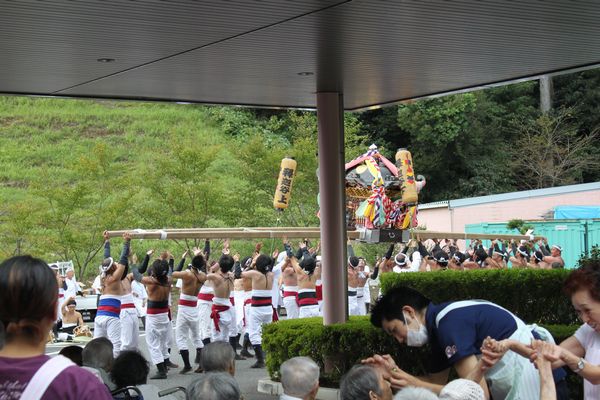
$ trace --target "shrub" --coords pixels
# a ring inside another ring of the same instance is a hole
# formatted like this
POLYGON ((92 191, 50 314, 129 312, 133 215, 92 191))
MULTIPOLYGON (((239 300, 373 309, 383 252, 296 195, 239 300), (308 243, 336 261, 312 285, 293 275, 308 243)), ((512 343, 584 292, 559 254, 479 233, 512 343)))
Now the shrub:
POLYGON ((553 270, 511 269, 507 270, 479 270, 466 272, 449 270, 424 273, 405 273, 401 274, 391 273, 381 274, 381 286, 384 293, 391 288, 399 286, 409 286, 420 291, 435 303, 469 299, 484 299, 495 303, 511 311, 527 323, 552 324, 560 324, 569 325, 578 323, 576 315, 568 298, 562 294, 562 284, 571 271, 559 269, 553 270))

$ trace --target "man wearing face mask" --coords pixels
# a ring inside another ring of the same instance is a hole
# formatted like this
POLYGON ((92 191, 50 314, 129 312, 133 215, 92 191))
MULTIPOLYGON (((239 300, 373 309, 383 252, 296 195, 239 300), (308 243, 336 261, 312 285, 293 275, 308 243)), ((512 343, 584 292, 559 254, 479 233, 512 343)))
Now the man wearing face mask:
MULTIPOLYGON (((389 356, 376 356, 363 362, 377 364, 389 369, 392 379, 392 386, 398 387, 411 386, 424 387, 438 393, 448 380, 450 368, 454 367, 460 378, 470 378, 478 368, 478 358, 481 354, 482 344, 486 337, 506 339, 510 338, 529 345, 534 338, 553 341, 551 335, 544 329, 528 326, 511 312, 491 302, 480 300, 472 300, 435 304, 416 290, 406 287, 398 287, 389 291, 380 299, 372 310, 371 321, 376 327, 380 327, 398 341, 412 347, 420 347, 429 343, 430 353, 428 365, 429 375, 417 377, 410 375, 395 366, 392 360, 388 360, 389 356)), ((539 399, 539 375, 533 365, 526 359, 516 354, 507 353, 496 365, 485 373, 485 378, 479 382, 488 399, 491 395, 494 400, 513 399, 539 399)), ((566 385, 564 371, 556 369, 555 378, 557 384, 566 385)), ((561 387, 557 386, 559 394, 563 392, 561 387)), ((559 395, 559 399, 566 398, 559 395)))

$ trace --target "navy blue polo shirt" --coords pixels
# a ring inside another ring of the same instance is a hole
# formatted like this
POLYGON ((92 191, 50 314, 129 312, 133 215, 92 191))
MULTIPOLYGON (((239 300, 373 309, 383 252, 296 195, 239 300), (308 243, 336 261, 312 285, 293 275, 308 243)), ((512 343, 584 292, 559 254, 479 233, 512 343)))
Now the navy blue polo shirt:
POLYGON ((425 317, 431 351, 431 363, 428 367, 430 373, 439 372, 449 368, 462 359, 468 356, 481 354, 480 349, 485 338, 489 336, 497 340, 502 340, 510 337, 517 329, 517 324, 513 315, 507 311, 492 303, 479 300, 470 300, 465 302, 444 303, 437 305, 432 303, 428 306, 425 317), (456 308, 450 311, 440 319, 439 324, 436 324, 436 318, 445 308, 453 304, 457 305, 464 303, 465 307, 456 308))

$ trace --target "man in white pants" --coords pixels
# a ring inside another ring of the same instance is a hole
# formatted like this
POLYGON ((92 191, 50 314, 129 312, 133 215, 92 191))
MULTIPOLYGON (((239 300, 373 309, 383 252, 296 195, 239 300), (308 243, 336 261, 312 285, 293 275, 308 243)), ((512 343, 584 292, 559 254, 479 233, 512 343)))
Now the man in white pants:
POLYGON ((207 275, 207 280, 212 282, 214 291, 213 303, 211 315, 211 319, 213 320, 212 335, 211 341, 222 341, 229 342, 237 354, 235 343, 235 336, 232 332, 238 333, 235 326, 235 310, 230 298, 233 287, 234 276, 231 270, 235 264, 233 258, 228 254, 224 254, 220 257, 218 265, 219 270, 207 275))
POLYGON ((270 256, 262 255, 257 256, 252 270, 242 272, 242 278, 252 278, 252 294, 251 305, 252 309, 250 315, 248 327, 250 341, 253 347, 257 361, 250 368, 265 368, 264 357, 262 349, 262 325, 273 322, 273 312, 274 310, 271 297, 273 284, 274 274, 270 271, 273 267, 273 261, 270 256))
POLYGON ((359 284, 359 278, 357 269, 359 262, 358 258, 355 256, 350 256, 348 260, 347 272, 348 288, 348 311, 349 315, 360 315, 359 307, 357 297, 357 289, 360 285, 359 284))
POLYGON ((213 307, 214 290, 211 282, 207 280, 201 288, 198 294, 198 315, 199 317, 198 321, 200 337, 204 345, 210 344, 211 340, 213 323, 211 319, 212 305, 213 307))
MULTIPOLYGON (((289 244, 285 243, 288 254, 288 258, 287 262, 292 266, 296 274, 299 289, 298 294, 299 318, 320 316, 320 313, 316 290, 316 281, 320 280, 321 276, 320 272, 320 268, 316 267, 316 260, 305 251, 300 265, 294 256, 290 254, 289 248, 289 244)), ((302 251, 306 248, 305 244, 301 242, 302 251)))
POLYGON ((358 315, 367 315, 367 300, 370 295, 367 286, 367 290, 365 290, 366 284, 370 276, 369 272, 365 271, 365 262, 364 258, 359 257, 358 269, 357 278, 358 276, 357 297, 358 311, 358 315))
POLYGON ((104 289, 98 304, 98 309, 94 323, 94 337, 107 337, 113 345, 113 351, 114 357, 117 357, 121 348, 121 323, 120 319, 121 297, 123 294, 123 288, 121 281, 128 264, 127 256, 129 251, 131 237, 129 233, 125 233, 123 237, 125 240, 119 263, 115 263, 111 257, 105 258, 101 266, 102 272, 102 278, 104 289))
MULTIPOLYGON (((122 293, 119 318, 121 327, 121 346, 120 351, 131 350, 138 350, 139 326, 137 312, 135 307, 131 284, 134 279, 134 273, 124 273, 125 276, 121 276, 122 293)), ((104 257, 106 258, 110 257, 110 241, 107 232, 105 232, 104 237, 105 241, 104 246, 104 257)), ((129 251, 123 254, 124 257, 128 257, 129 251)))
POLYGON ((153 262, 152 267, 151 276, 142 277, 142 283, 146 285, 148 293, 148 301, 146 321, 146 341, 151 360, 157 369, 157 373, 149 379, 167 379, 167 367, 170 363, 169 354, 169 332, 172 328, 169 316, 169 301, 171 285, 171 281, 168 275, 169 271, 169 265, 166 260, 158 259, 153 262))
MULTIPOLYGON (((180 263, 180 268, 172 274, 172 279, 181 279, 182 283, 182 292, 180 296, 176 324, 176 342, 185 365, 179 374, 184 374, 192 370, 189 359, 188 338, 192 340, 196 350, 195 364, 200 364, 201 352, 204 345, 200 336, 198 319, 197 298, 200 288, 206 280, 206 263, 199 249, 194 249, 194 254, 191 267, 184 271, 180 271, 184 263, 180 263)), ((199 365, 195 372, 203 372, 199 365)))
POLYGON ((297 301, 298 291, 298 280, 294 268, 288 263, 282 268, 283 290, 283 304, 286 310, 287 319, 294 319, 299 317, 299 309, 297 301))

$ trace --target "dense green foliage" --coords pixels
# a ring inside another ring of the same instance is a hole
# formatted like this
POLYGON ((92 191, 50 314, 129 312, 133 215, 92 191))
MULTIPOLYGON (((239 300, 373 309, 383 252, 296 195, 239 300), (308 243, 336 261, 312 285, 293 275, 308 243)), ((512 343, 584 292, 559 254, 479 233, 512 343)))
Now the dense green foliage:
POLYGON ((398 286, 410 286, 420 291, 435 303, 450 301, 470 299, 481 299, 493 302, 511 311, 527 323, 556 324, 563 324, 568 325, 577 323, 577 318, 567 296, 562 295, 562 284, 571 271, 562 269, 548 270, 516 269, 507 270, 488 270, 470 271, 466 273, 462 271, 438 271, 426 273, 407 273, 401 274, 391 273, 381 274, 381 286, 383 292, 398 286))
MULTIPOLYGON (((267 354, 267 369, 272 379, 278 379, 279 369, 282 362, 294 356, 309 356, 321 366, 321 385, 336 386, 342 375, 358 362, 375 354, 390 354, 401 368, 412 374, 421 375, 425 373, 428 348, 413 348, 398 344, 393 338, 371 324, 368 317, 351 317, 348 323, 323 326, 321 318, 284 320, 265 326, 263 332, 263 346, 267 354)), ((575 332, 578 326, 543 325, 550 331, 557 342, 564 340, 575 332)), ((575 393, 580 392, 582 384, 579 378, 572 387, 575 393)))

